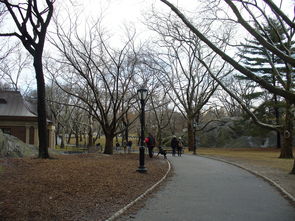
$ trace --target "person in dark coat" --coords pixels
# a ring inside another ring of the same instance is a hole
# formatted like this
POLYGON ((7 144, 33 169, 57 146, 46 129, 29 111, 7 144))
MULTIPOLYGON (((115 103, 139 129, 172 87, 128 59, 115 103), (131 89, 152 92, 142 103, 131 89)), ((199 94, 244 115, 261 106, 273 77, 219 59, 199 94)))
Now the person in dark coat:
POLYGON ((131 151, 132 146, 132 142, 130 139, 127 143, 127 150, 129 154, 131 151))
POLYGON ((116 143, 115 149, 117 152, 120 148, 120 145, 117 141, 116 143))
POLYGON ((149 132, 148 137, 145 138, 145 142, 148 149, 149 157, 152 158, 153 156, 153 150, 155 146, 155 139, 151 133, 150 134, 149 132))
POLYGON ((175 135, 174 135, 171 141, 172 155, 173 156, 175 156, 177 147, 178 147, 178 140, 175 135))
POLYGON ((180 136, 179 138, 177 148, 177 152, 178 156, 181 156, 183 147, 183 142, 180 136))

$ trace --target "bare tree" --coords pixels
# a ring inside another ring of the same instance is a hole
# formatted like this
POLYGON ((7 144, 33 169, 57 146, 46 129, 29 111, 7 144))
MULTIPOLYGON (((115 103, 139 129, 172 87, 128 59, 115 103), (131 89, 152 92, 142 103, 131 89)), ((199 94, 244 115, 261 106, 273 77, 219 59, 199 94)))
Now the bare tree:
MULTIPOLYGON (((56 136, 60 137, 61 143, 61 148, 64 148, 66 143, 66 134, 71 135, 71 131, 74 131, 73 126, 75 123, 79 123, 80 121, 79 117, 77 117, 75 113, 77 108, 77 100, 73 99, 70 95, 66 93, 62 90, 55 84, 54 80, 51 80, 51 84, 46 86, 47 103, 50 115, 56 126, 56 136)), ((64 85, 65 88, 71 88, 71 85, 64 85)), ((83 113, 78 115, 83 117, 83 113)), ((48 66, 47 69, 48 71, 48 66)))
MULTIPOLYGON (((225 65, 216 60, 216 56, 212 53, 208 51, 204 44, 189 31, 172 16, 167 17, 163 16, 154 15, 155 21, 150 23, 150 28, 158 33, 161 38, 157 43, 161 48, 161 51, 158 55, 156 61, 160 67, 158 69, 162 70, 163 76, 161 82, 165 85, 169 85, 166 89, 170 98, 174 103, 176 107, 187 121, 188 135, 188 145, 190 150, 193 150, 195 140, 193 133, 193 121, 199 121, 202 109, 207 103, 217 88, 217 83, 208 76, 207 71, 199 61, 197 57, 200 57, 206 61, 212 69, 217 70, 218 74, 222 75, 225 69, 225 65)), ((204 29, 208 29, 208 26, 203 26, 204 29)))
MULTIPOLYGON (((2 76, 2 80, 9 84, 10 84, 13 89, 13 90, 18 91, 21 89, 20 86, 21 83, 20 80, 21 75, 27 68, 28 70, 31 62, 30 55, 22 52, 20 47, 15 47, 14 50, 11 50, 11 54, 2 59, 0 66, 0 71, 2 76)), ((22 83, 22 87, 24 90, 24 86, 22 83)), ((26 86, 29 87, 29 84, 26 86)))
POLYGON ((155 132, 156 142, 158 146, 162 146, 164 130, 170 125, 173 115, 175 107, 171 101, 169 97, 168 93, 163 87, 159 86, 160 87, 154 87, 150 94, 149 105, 150 103, 152 116, 148 119, 150 123, 148 131, 153 131, 154 134, 155 132))
POLYGON ((135 90, 136 81, 135 77, 138 60, 137 53, 134 47, 132 35, 119 50, 112 48, 102 34, 102 31, 98 29, 98 24, 93 25, 88 31, 86 36, 80 36, 74 23, 72 29, 67 32, 59 26, 57 26, 57 36, 58 40, 52 39, 51 41, 60 52, 60 58, 55 59, 55 61, 67 67, 67 73, 63 72, 58 77, 68 84, 75 85, 75 90, 68 90, 62 87, 64 91, 80 100, 83 106, 78 106, 88 112, 101 126, 106 138, 105 149, 104 153, 109 154, 113 154, 113 139, 117 134, 121 133, 120 124, 133 105, 134 101, 135 90))
MULTIPOLYGON (((226 53, 222 50, 205 36, 195 25, 186 18, 184 14, 179 11, 173 4, 166 0, 159 0, 161 1, 171 8, 190 30, 199 38, 204 42, 213 50, 229 63, 236 69, 249 78, 256 82, 262 87, 274 94, 280 95, 295 104, 295 94, 289 91, 284 88, 275 87, 253 73, 248 69, 235 60, 230 55, 226 53)), ((283 51, 278 48, 279 47, 268 42, 266 38, 257 32, 254 27, 251 26, 250 22, 247 21, 240 12, 234 2, 237 4, 240 3, 244 6, 252 5, 256 8, 261 12, 263 12, 264 17, 270 17, 265 15, 265 9, 264 9, 258 5, 254 5, 247 1, 239 1, 223 0, 231 9, 237 18, 236 22, 242 26, 256 39, 268 50, 275 54, 282 59, 286 61, 289 65, 294 66, 295 64, 295 60, 292 56, 291 51, 283 51)), ((294 22, 275 4, 270 1, 263 1, 269 6, 271 11, 277 12, 278 11, 275 15, 281 22, 285 27, 285 29, 288 33, 289 39, 292 39, 294 34, 294 22)), ((254 16, 247 7, 247 9, 252 17, 252 18, 257 24, 261 26, 261 25, 254 16)))
POLYGON ((1 0, 0 3, 4 4, 16 27, 15 32, 4 33, 2 32, 0 36, 8 37, 13 36, 17 37, 22 43, 26 50, 32 55, 33 59, 33 63, 36 75, 37 85, 38 99, 38 103, 37 108, 38 114, 39 158, 49 158, 48 149, 47 126, 46 112, 45 89, 45 85, 43 69, 42 58, 46 34, 53 12, 53 8, 54 0, 46 0, 42 2, 35 0, 27 0, 17 4, 12 3, 7 0, 1 0))
MULTIPOLYGON (((14 42, 11 46, 10 40, 12 40, 8 37, 9 38, 2 38, 0 42, 0 61, 1 61, 11 54, 14 50, 14 48, 18 46, 18 44, 14 44, 14 42)), ((5 26, 4 22, 7 12, 6 6, 4 4, 0 4, 0 27, 3 28, 4 24, 5 26)))
MULTIPOLYGON (((271 41, 266 33, 262 34, 257 31, 256 26, 263 32, 263 22, 266 22, 271 25, 269 18, 272 17, 276 18, 280 23, 287 37, 289 44, 291 43, 295 33, 295 27, 294 18, 292 19, 275 3, 270 0, 266 0, 262 2, 252 1, 245 1, 241 0, 237 1, 225 0, 224 1, 231 11, 236 17, 236 19, 229 17, 227 19, 232 21, 244 28, 245 31, 252 36, 265 48, 266 52, 268 51, 274 55, 285 61, 290 71, 295 65, 295 60, 291 50, 285 47, 285 42, 281 42, 279 45, 275 44, 271 41), (243 9, 243 14, 239 8, 239 7, 243 9)), ((292 148, 287 148, 292 141, 291 137, 293 125, 292 122, 294 117, 291 112, 291 106, 295 104, 295 95, 292 89, 293 82, 292 77, 295 74, 291 71, 284 76, 280 75, 283 73, 276 72, 274 67, 274 75, 280 84, 279 86, 274 86, 255 73, 248 69, 240 63, 232 58, 229 54, 221 50, 216 43, 213 42, 180 11, 172 4, 166 0, 160 0, 165 4, 174 12, 193 33, 210 47, 214 51, 241 73, 257 83, 262 87, 274 94, 285 98, 287 103, 290 107, 286 109, 286 116, 284 128, 284 133, 285 145, 282 147, 282 151, 285 151, 284 155, 286 156, 292 157, 292 148), (281 80, 286 78, 287 84, 281 80)), ((295 174, 295 161, 291 173, 295 174)), ((276 129, 279 125, 267 125, 276 129)))

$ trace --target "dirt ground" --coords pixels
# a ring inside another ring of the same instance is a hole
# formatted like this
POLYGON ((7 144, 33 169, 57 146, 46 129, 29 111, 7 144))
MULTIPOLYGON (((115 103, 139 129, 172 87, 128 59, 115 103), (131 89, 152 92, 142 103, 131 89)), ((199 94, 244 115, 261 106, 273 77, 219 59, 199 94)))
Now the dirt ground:
POLYGON ((0 220, 73 220, 104 220, 120 209, 138 196, 150 187, 161 178, 166 172, 168 167, 167 162, 162 157, 150 159, 146 157, 145 165, 149 169, 146 174, 138 173, 136 170, 138 166, 138 154, 116 154, 111 156, 100 154, 84 154, 82 155, 67 155, 57 156, 53 159, 45 159, 47 160, 29 158, 17 159, 0 159, 0 220))

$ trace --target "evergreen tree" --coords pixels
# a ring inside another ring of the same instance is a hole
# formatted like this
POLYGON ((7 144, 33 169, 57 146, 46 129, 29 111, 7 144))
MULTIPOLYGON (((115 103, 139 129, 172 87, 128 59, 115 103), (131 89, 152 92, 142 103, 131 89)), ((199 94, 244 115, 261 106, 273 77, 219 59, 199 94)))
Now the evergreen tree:
MULTIPOLYGON (((294 71, 294 66, 293 68, 288 65, 280 58, 274 54, 268 51, 256 40, 246 40, 246 43, 241 45, 243 46, 238 49, 240 50, 239 55, 242 61, 247 68, 258 75, 271 84, 276 87, 278 85, 278 81, 284 82, 285 88, 286 90, 290 90, 295 87, 293 83, 295 78, 294 71)), ((263 25, 263 27, 256 27, 259 32, 271 43, 277 46, 280 50, 284 51, 288 54, 294 54, 294 41, 290 41, 286 36, 281 23, 277 20, 269 18, 268 23, 263 25)), ((280 125, 284 109, 288 106, 284 100, 276 95, 273 95, 271 99, 263 102, 257 110, 258 116, 261 111, 260 115, 264 115, 267 108, 270 114, 268 121, 272 121, 280 125)), ((277 147, 281 148, 281 131, 277 131, 277 147)), ((260 93, 258 97, 256 93, 252 95, 253 99, 263 96, 267 97, 265 90, 265 93, 260 93)), ((247 78, 243 76, 238 76, 238 78, 242 78, 247 80, 247 78)))

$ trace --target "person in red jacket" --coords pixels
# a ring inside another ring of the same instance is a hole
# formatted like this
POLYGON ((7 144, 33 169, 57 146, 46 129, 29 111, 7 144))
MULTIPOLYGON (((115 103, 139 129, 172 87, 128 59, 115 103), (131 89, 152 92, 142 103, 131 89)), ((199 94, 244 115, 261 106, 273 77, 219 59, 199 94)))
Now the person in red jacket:
POLYGON ((150 134, 149 132, 148 137, 145 138, 145 142, 148 149, 150 159, 151 158, 153 157, 153 150, 155 146, 155 139, 151 133, 150 134))

